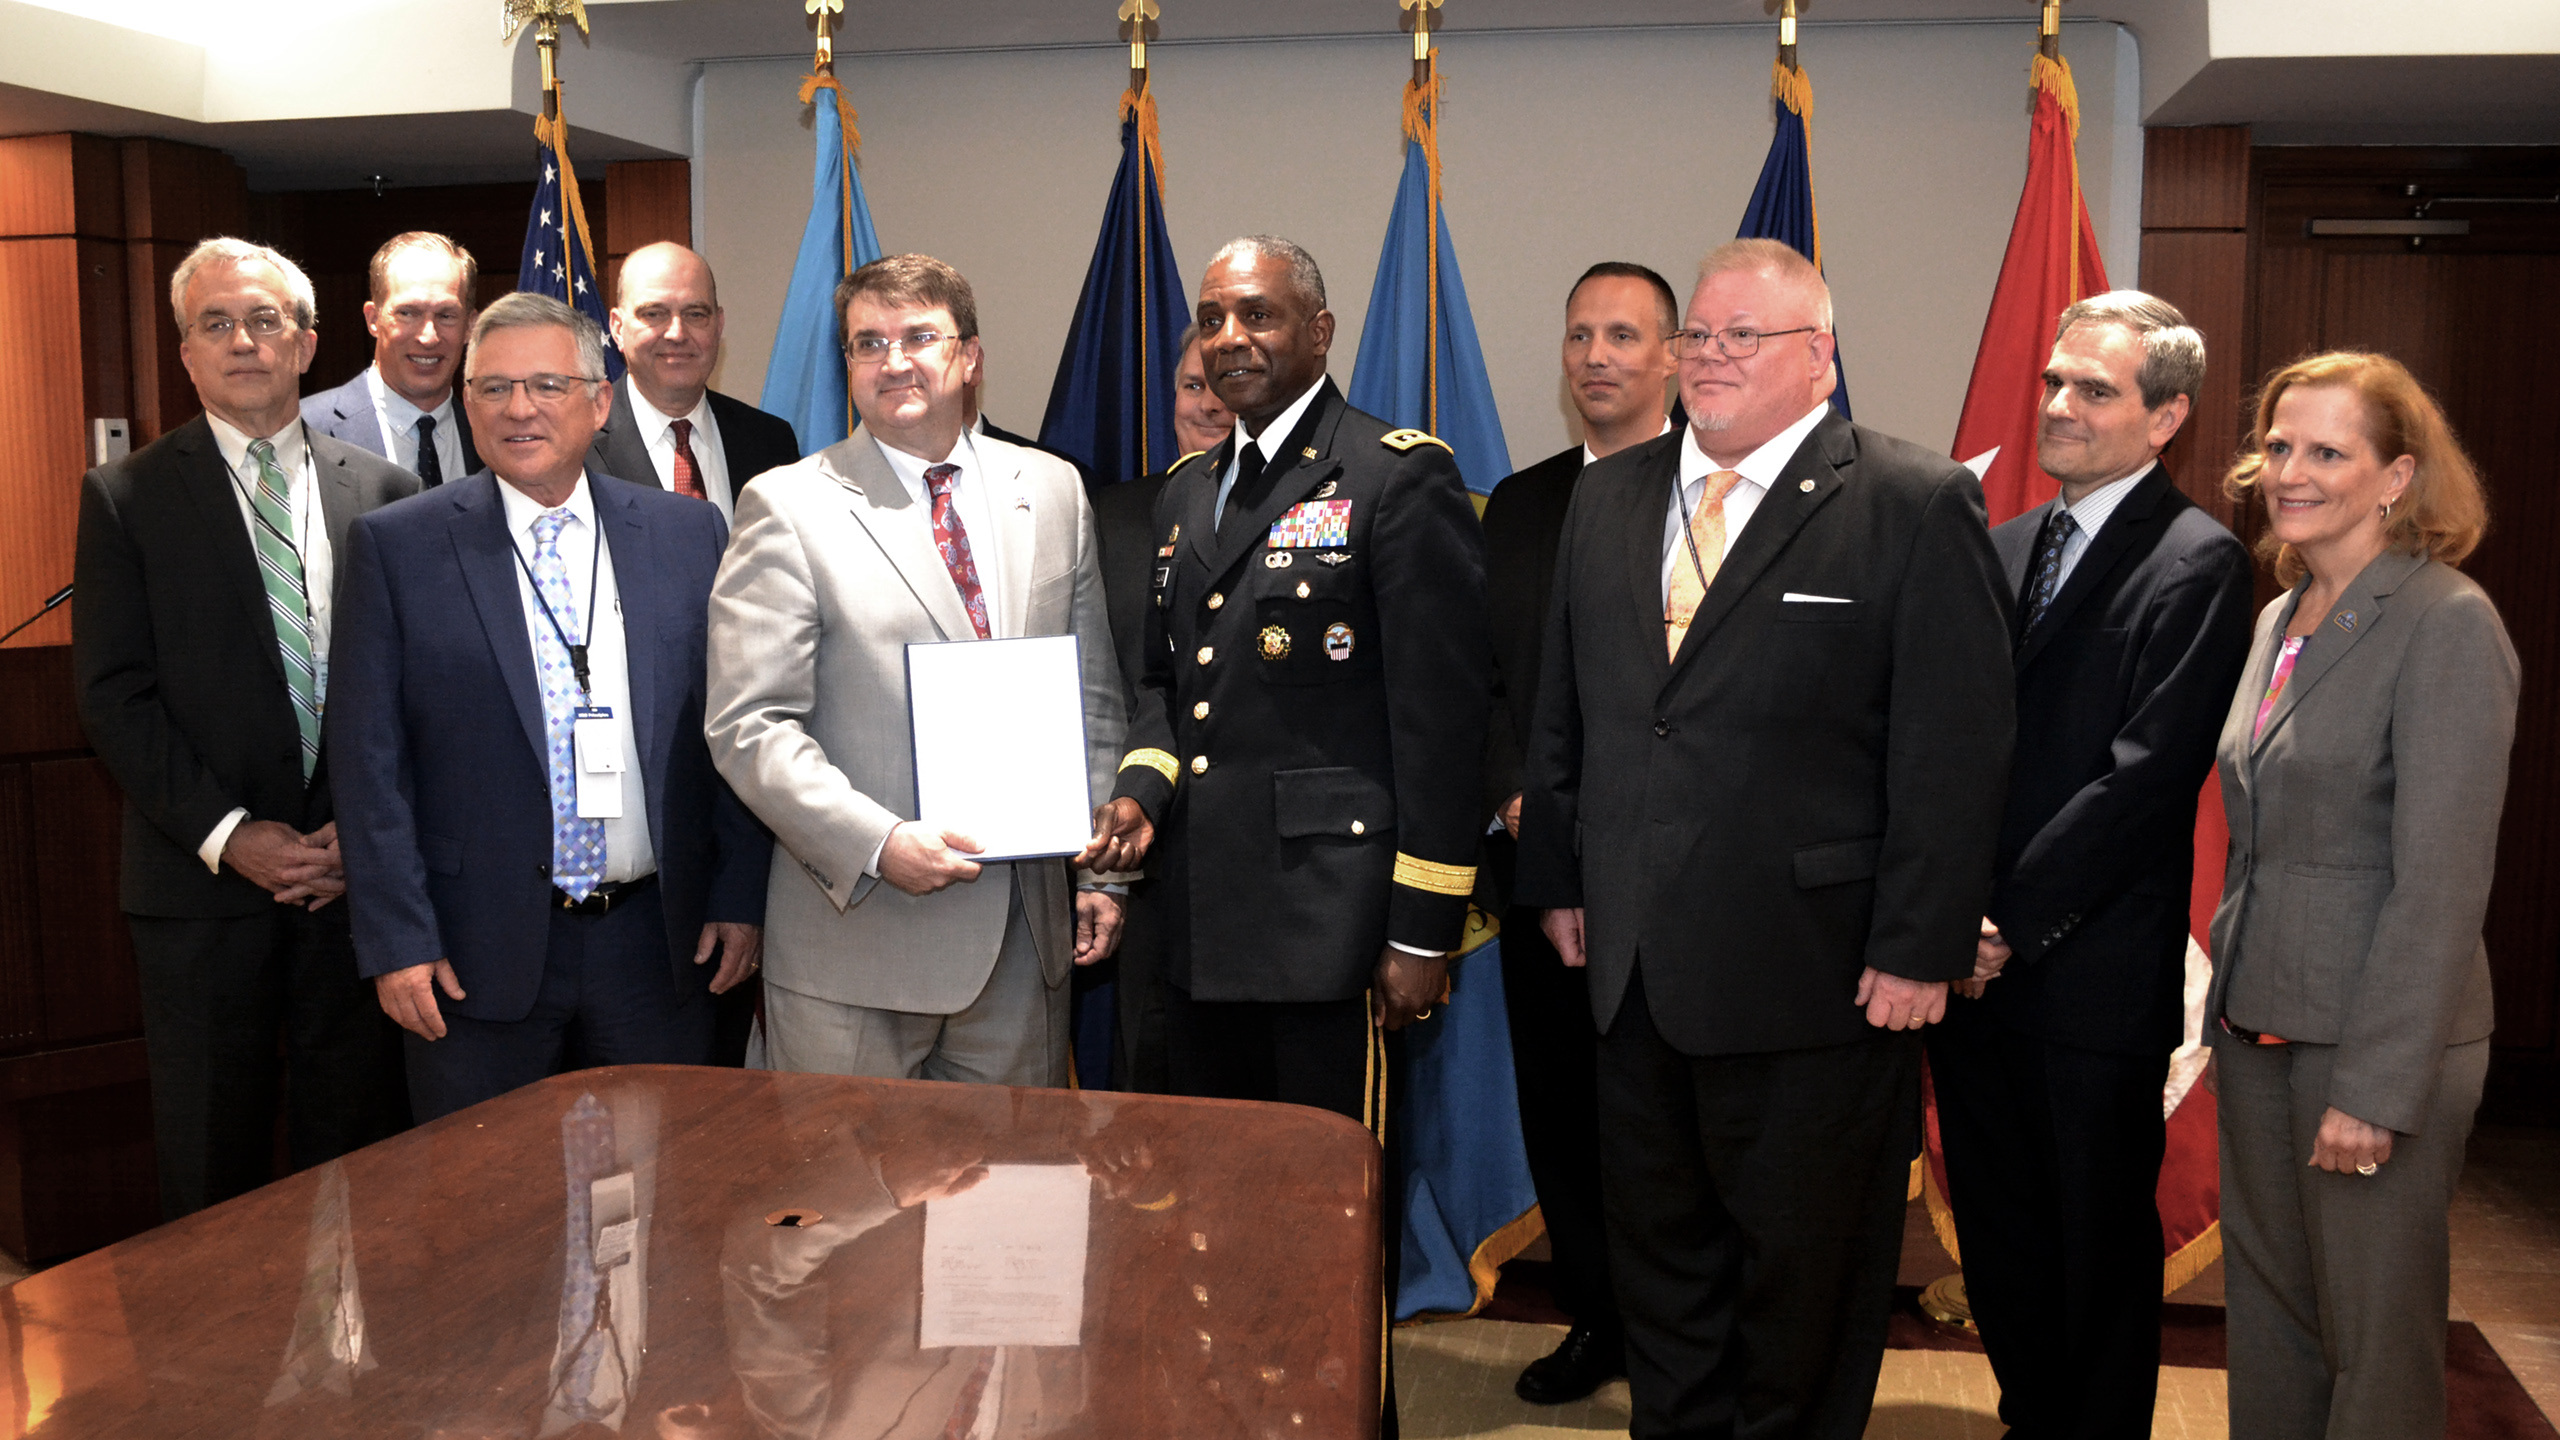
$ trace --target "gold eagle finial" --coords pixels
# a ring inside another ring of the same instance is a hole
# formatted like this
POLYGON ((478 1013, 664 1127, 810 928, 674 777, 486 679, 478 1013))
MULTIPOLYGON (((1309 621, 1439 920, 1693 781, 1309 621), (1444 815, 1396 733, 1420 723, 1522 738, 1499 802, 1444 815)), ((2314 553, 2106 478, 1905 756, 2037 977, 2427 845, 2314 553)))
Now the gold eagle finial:
POLYGON ((501 0, 502 44, 511 42, 520 30, 529 23, 536 28, 538 42, 548 44, 556 43, 559 24, 565 20, 573 23, 582 37, 590 33, 583 0, 501 0))

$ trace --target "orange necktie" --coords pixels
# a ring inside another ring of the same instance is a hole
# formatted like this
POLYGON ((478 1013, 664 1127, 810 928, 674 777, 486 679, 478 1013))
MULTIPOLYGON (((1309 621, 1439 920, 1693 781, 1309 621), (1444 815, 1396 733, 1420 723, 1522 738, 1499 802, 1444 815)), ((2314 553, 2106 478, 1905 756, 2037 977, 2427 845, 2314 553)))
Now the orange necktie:
POLYGON ((1687 543, 1674 557, 1665 610, 1666 643, 1669 655, 1675 660, 1705 593, 1719 569, 1727 541, 1724 500, 1742 477, 1736 471, 1718 470, 1706 477, 1700 502, 1689 519, 1689 536, 1694 545, 1694 562, 1687 543))

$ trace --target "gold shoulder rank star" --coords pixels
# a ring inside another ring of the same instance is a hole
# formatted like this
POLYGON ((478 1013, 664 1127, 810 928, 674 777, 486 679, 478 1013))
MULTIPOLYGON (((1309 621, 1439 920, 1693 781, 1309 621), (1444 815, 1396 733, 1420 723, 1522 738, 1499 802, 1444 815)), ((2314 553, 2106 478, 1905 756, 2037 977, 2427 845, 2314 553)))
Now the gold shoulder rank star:
POLYGON ((1393 431, 1381 437, 1381 444, 1400 452, 1408 452, 1421 445, 1432 445, 1454 454, 1452 448, 1444 441, 1418 429, 1405 428, 1393 431))

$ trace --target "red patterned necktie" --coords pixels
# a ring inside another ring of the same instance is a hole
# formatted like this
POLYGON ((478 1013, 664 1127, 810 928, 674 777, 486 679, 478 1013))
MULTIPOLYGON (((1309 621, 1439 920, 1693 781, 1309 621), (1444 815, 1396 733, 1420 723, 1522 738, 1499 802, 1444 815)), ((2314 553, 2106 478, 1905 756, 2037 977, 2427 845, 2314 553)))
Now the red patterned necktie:
POLYGON ((700 480, 698 464, 689 445, 691 426, 690 420, 680 419, 670 422, 674 440, 673 486, 677 494, 699 499, 707 497, 700 480))
POLYGON ((971 619, 977 638, 988 639, 991 633, 984 596, 963 524, 953 505, 952 490, 958 467, 947 463, 928 468, 924 473, 932 500, 932 521, 936 545, 971 619))

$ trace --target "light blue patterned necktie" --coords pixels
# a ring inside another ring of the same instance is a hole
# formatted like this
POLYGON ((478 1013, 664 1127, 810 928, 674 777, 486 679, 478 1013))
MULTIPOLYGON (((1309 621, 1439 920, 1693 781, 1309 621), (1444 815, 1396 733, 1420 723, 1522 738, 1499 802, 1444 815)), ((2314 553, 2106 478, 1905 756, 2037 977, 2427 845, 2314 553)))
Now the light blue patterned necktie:
POLYGON ((583 701, 563 635, 585 638, 584 627, 557 544, 561 530, 575 517, 565 508, 542 512, 533 522, 535 550, 531 568, 535 584, 552 617, 535 626, 537 668, 542 690, 548 746, 549 781, 554 833, 552 871, 555 886, 574 900, 583 900, 601 883, 605 859, 604 822, 577 817, 574 713, 583 701))

